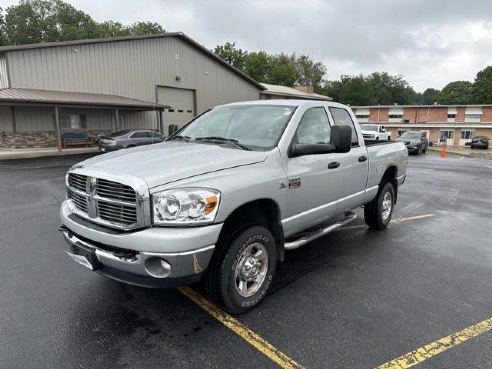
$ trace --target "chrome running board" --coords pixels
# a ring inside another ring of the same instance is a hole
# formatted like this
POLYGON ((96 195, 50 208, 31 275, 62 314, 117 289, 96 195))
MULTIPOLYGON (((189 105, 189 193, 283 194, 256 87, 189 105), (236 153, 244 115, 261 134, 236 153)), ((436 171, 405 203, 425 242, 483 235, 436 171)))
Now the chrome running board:
POLYGON ((357 218, 357 215, 351 212, 345 213, 346 219, 336 223, 324 228, 318 229, 308 233, 302 232, 300 235, 300 237, 292 241, 286 241, 284 245, 285 250, 289 250, 296 249, 316 239, 324 236, 336 230, 353 221, 357 218))

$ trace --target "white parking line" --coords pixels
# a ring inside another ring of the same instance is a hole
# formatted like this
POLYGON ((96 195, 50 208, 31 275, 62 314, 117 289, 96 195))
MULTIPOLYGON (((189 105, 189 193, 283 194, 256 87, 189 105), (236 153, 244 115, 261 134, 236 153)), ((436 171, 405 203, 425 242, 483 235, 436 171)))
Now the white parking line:
POLYGON ((492 170, 492 166, 486 165, 485 166, 492 170))

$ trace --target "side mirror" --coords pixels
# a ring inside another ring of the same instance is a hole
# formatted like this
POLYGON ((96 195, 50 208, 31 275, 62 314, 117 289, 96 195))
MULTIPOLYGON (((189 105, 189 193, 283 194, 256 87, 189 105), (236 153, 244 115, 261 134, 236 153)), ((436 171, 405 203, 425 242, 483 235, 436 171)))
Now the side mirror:
POLYGON ((330 143, 335 146, 336 149, 335 152, 344 153, 351 151, 352 141, 352 127, 345 125, 334 125, 331 129, 330 139, 330 143))
POLYGON ((288 154, 289 157, 295 157, 307 155, 321 154, 325 154, 329 153, 336 152, 336 147, 331 144, 293 144, 290 148, 288 154))

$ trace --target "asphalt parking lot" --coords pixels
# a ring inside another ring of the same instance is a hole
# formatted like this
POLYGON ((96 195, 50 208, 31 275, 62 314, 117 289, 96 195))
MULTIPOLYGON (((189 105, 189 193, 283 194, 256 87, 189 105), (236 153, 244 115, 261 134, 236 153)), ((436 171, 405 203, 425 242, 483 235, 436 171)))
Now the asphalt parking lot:
MULTIPOLYGON (((376 368, 400 356, 492 317, 492 195, 492 161, 429 155, 409 158, 408 178, 400 191, 393 224, 384 232, 371 232, 358 220, 350 226, 287 254, 287 261, 279 265, 275 283, 268 298, 255 310, 236 319, 304 368, 376 368)), ((279 368, 274 362, 177 290, 154 290, 123 285, 100 276, 76 264, 65 255, 63 241, 58 231, 58 208, 64 197, 64 175, 69 166, 83 158, 77 157, 0 161, 0 348, 0 368, 279 368)), ((415 368, 492 368, 492 330, 484 329, 480 334, 443 352, 424 358, 415 368)))

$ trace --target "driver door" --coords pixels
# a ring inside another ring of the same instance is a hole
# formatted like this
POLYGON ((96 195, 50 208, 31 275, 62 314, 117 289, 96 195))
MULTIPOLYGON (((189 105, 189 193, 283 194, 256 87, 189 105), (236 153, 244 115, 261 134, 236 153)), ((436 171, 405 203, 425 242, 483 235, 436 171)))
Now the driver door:
MULTIPOLYGON (((339 168, 335 164, 339 161, 340 154, 336 153, 316 154, 287 158, 285 170, 288 178, 285 217, 282 222, 286 237, 323 221, 335 215, 337 204, 337 188, 340 184, 337 173, 339 168)), ((293 144, 297 143, 304 144, 329 143, 331 129, 325 107, 315 107, 306 111, 300 121, 295 135, 293 139, 293 144)))

